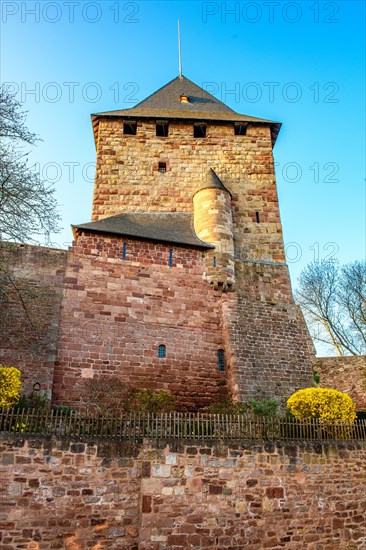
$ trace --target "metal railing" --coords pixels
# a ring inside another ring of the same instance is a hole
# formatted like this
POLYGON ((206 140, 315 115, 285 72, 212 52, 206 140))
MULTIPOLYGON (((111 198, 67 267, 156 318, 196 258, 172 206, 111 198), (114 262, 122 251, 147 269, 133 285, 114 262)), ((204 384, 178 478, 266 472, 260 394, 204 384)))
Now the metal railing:
POLYGON ((208 441, 212 440, 229 441, 245 441, 249 440, 272 441, 297 441, 366 440, 366 420, 357 420, 353 423, 323 423, 316 419, 299 421, 283 417, 270 418, 242 415, 175 413, 152 414, 126 413, 114 417, 106 415, 82 413, 74 411, 68 412, 56 409, 43 410, 25 409, 0 409, 0 432, 11 434, 36 434, 47 436, 87 438, 105 438, 121 440, 162 439, 208 441))

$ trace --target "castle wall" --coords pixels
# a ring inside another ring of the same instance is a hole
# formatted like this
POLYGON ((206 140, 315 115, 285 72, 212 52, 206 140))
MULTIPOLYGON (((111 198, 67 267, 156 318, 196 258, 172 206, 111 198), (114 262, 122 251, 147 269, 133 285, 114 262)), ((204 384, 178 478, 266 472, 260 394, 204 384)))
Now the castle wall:
POLYGON ((0 453, 2 480, 0 523, 1 549, 8 550, 21 547, 36 550, 62 549, 83 550, 94 548, 129 550, 201 549, 214 550, 261 550, 267 548, 321 550, 362 550, 366 546, 365 493, 365 472, 366 449, 363 443, 309 444, 254 444, 210 447, 196 442, 184 446, 176 442, 164 448, 146 446, 139 448, 127 444, 107 442, 91 443, 2 435, 0 453))
POLYGON ((284 262, 285 260, 274 171, 271 136, 269 126, 249 124, 246 135, 235 136, 233 123, 207 123, 207 138, 193 138, 193 122, 173 121, 169 122, 169 137, 159 137, 155 136, 155 121, 138 121, 137 135, 123 135, 123 121, 101 117, 99 124, 99 137, 97 145, 97 166, 93 206, 93 220, 128 211, 193 211, 192 197, 206 182, 211 167, 232 194, 235 248, 235 255, 242 258, 284 262), (158 172, 158 161, 167 162, 167 173, 158 172))
POLYGON ((357 411, 366 410, 366 356, 338 356, 336 357, 316 357, 313 361, 313 370, 319 374, 320 378, 320 387, 332 388, 349 394, 355 401, 357 406, 357 411))
POLYGON ((203 280, 204 262, 202 251, 186 247, 94 234, 85 232, 73 245, 65 279, 65 293, 62 305, 54 390, 54 399, 60 403, 77 402, 84 379, 106 375, 118 377, 131 386, 168 389, 178 396, 177 407, 182 410, 202 408, 218 397, 226 386, 226 373, 217 371, 217 350, 222 348, 221 305, 221 294, 213 289, 203 280), (158 358, 158 348, 161 344, 166 346, 166 358, 158 358), (123 242, 127 245, 126 260, 122 259, 123 242), (169 266, 170 249, 173 251, 173 267, 169 266))
POLYGON ((40 385, 40 389, 51 397, 53 380, 60 307, 63 289, 63 280, 67 256, 66 251, 27 245, 1 243, 0 252, 0 364, 18 367, 22 373, 22 393, 31 393, 35 384, 40 385))

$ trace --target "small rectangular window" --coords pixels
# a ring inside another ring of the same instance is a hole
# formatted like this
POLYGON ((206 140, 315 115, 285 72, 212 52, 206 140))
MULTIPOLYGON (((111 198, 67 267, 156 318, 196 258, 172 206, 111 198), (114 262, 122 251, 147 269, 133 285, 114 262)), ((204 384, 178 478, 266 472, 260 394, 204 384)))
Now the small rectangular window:
POLYGON ((219 349, 217 352, 217 363, 218 371, 222 372, 225 371, 225 362, 224 351, 223 349, 219 349))
POLYGON ((127 244, 125 243, 123 244, 122 255, 122 259, 125 260, 126 260, 127 246, 127 244))
POLYGON ((197 138, 205 138, 206 136, 206 128, 207 128, 206 124, 202 123, 195 123, 194 126, 194 137, 197 138))
POLYGON ((242 123, 235 123, 234 126, 234 134, 237 135, 245 136, 246 134, 247 129, 247 125, 242 123))
POLYGON ((256 214, 256 223, 260 223, 260 220, 259 213, 257 210, 255 214, 256 214))
POLYGON ((169 267, 173 267, 173 250, 171 249, 169 253, 169 267))
POLYGON ((158 171, 162 173, 165 173, 167 170, 167 164, 164 162, 159 162, 158 165, 158 171))
POLYGON ((169 123, 166 121, 157 121, 156 124, 156 136, 163 137, 167 137, 169 132, 169 123))
POLYGON ((132 121, 127 121, 123 123, 123 133, 126 135, 136 135, 137 133, 137 123, 132 121))

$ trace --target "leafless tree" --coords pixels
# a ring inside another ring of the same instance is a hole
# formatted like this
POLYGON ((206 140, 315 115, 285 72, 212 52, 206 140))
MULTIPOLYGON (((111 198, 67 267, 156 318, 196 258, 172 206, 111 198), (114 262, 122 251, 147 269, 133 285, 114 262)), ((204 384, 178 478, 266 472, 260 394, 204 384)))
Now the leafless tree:
POLYGON ((57 212, 57 204, 54 195, 55 189, 41 180, 40 176, 29 164, 29 151, 25 151, 24 147, 28 145, 35 145, 39 140, 35 134, 29 131, 25 123, 27 114, 21 110, 21 105, 12 94, 3 86, 0 90, 0 239, 21 242, 37 242, 36 237, 42 236, 47 238, 50 233, 58 231, 59 216, 57 212))
POLYGON ((366 354, 366 261, 357 261, 341 267, 336 263, 328 261, 310 263, 299 276, 299 285, 295 296, 303 311, 309 327, 310 332, 315 342, 319 342, 334 350, 340 355, 357 355, 366 354))

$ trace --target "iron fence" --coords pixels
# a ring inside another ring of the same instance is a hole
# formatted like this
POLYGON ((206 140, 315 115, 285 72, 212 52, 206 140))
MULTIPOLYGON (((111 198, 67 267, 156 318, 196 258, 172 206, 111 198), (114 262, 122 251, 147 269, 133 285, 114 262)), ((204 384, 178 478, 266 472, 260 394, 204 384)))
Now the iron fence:
POLYGON ((46 436, 89 438, 107 438, 121 440, 170 439, 210 441, 208 440, 235 441, 257 440, 266 441, 313 441, 354 440, 361 441, 366 439, 366 420, 357 420, 353 423, 324 423, 316 419, 299 421, 283 417, 269 418, 243 415, 176 413, 150 414, 131 413, 112 416, 54 409, 45 410, 23 409, 0 409, 0 432, 14 434, 38 434, 46 436))

